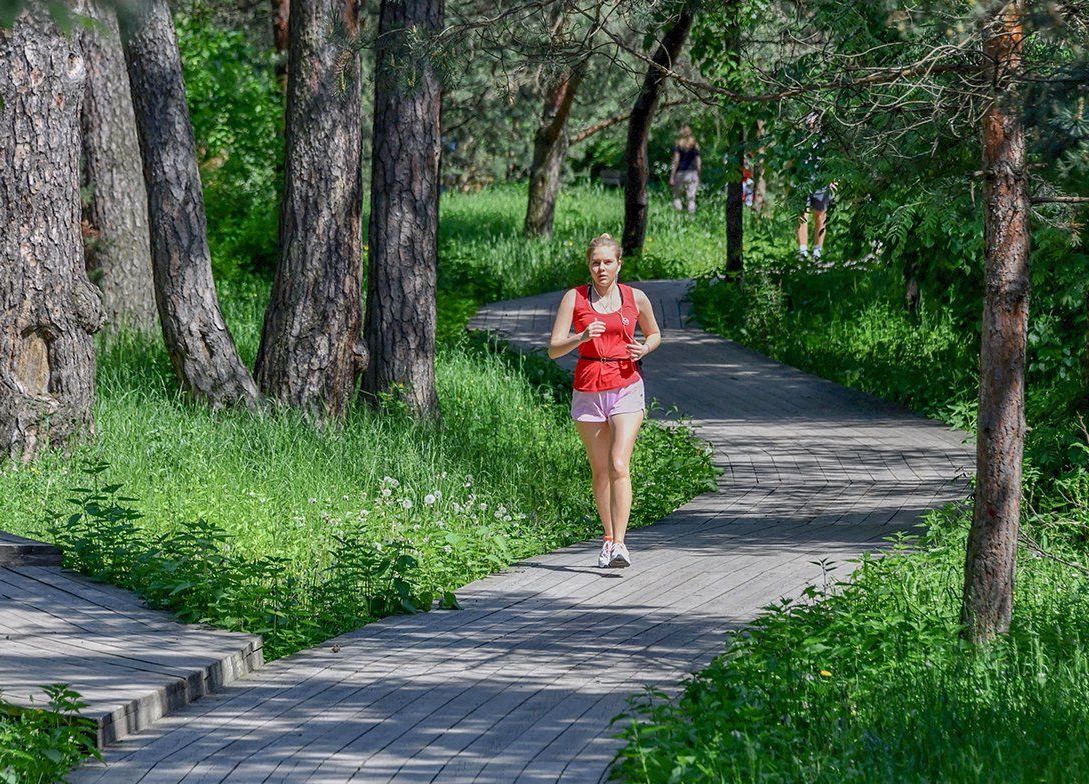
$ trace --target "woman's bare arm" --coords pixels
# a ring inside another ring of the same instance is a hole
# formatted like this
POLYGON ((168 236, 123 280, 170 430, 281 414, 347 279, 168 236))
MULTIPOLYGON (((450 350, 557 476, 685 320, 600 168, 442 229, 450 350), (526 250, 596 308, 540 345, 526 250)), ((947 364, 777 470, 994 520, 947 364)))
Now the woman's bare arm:
POLYGON ((644 343, 635 342, 628 344, 629 354, 632 359, 640 359, 655 350, 661 344, 661 333, 649 299, 644 292, 638 289, 633 289, 639 313, 638 324, 644 335, 644 343))
POLYGON ((604 322, 595 319, 583 332, 573 335, 571 333, 576 292, 573 288, 566 293, 558 308, 549 344, 548 355, 551 359, 556 359, 567 354, 583 342, 599 335, 604 329, 604 322))

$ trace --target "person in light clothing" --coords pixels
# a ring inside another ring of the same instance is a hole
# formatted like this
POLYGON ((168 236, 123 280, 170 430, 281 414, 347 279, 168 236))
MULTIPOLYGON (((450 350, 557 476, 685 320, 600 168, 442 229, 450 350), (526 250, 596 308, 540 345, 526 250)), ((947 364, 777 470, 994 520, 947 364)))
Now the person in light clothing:
POLYGON ((598 558, 598 566, 618 568, 630 566, 631 558, 624 541, 632 504, 632 488, 629 467, 634 445, 644 417, 645 393, 640 361, 659 346, 662 338, 649 300, 643 292, 619 283, 622 250, 620 244, 608 234, 603 234, 591 241, 586 255, 592 283, 569 290, 562 299, 555 318, 548 350, 549 357, 555 359, 577 349, 579 356, 575 372, 571 414, 583 442, 591 468, 593 490, 605 537, 598 558), (642 330, 644 342, 635 340, 636 324, 642 330))
POLYGON ((669 182, 673 190, 673 207, 680 212, 686 205, 688 213, 694 213, 696 209, 696 195, 698 190, 702 163, 699 146, 689 126, 685 125, 680 129, 673 155, 671 173, 669 182))

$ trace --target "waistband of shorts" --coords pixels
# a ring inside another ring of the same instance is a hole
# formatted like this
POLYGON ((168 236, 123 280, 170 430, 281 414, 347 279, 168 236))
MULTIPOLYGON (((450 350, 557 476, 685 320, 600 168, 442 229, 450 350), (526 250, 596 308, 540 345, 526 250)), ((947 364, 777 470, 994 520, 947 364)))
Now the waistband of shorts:
POLYGON ((578 354, 579 360, 603 362, 635 362, 629 357, 616 358, 608 357, 601 357, 589 356, 578 354))

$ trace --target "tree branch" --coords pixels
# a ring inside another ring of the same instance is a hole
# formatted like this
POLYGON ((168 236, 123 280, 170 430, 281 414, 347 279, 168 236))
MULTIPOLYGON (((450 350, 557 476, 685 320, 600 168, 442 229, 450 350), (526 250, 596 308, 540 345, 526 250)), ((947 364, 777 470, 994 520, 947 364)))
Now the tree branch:
MULTIPOLYGON (((572 145, 583 141, 587 138, 624 121, 630 117, 631 110, 615 115, 586 127, 572 136, 568 144, 572 145)), ((686 98, 665 102, 659 107, 659 111, 681 105, 693 104, 697 100, 693 98, 686 98)))
POLYGON ((1032 197, 1030 200, 1032 204, 1045 204, 1049 203, 1070 204, 1089 204, 1089 196, 1042 196, 1040 197, 1032 197))

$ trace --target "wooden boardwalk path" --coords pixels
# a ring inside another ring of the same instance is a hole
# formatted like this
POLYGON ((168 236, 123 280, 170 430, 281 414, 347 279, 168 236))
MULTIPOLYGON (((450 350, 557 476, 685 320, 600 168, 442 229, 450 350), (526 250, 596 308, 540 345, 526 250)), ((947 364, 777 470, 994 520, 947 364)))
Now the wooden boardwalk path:
MULTIPOLYGON (((717 491, 700 496, 662 521, 628 535, 635 565, 624 571, 595 569, 596 542, 583 543, 528 561, 458 591, 463 610, 390 618, 283 660, 166 718, 106 753, 109 766, 87 765, 72 777, 73 782, 166 784, 224 782, 596 782, 603 779, 618 745, 608 724, 645 685, 670 687, 722 650, 723 633, 752 619, 764 605, 822 579, 821 559, 838 564, 878 545, 884 536, 912 525, 925 510, 965 495, 973 453, 959 433, 775 362, 727 341, 684 326, 683 282, 644 283, 667 329, 662 348, 647 361, 649 394, 684 409, 725 470, 717 491)), ((490 305, 470 325, 500 332, 518 345, 542 345, 559 294, 490 305)))
POLYGON ((59 567, 61 553, 53 547, 0 533, 0 691, 4 700, 19 705, 42 706, 46 699, 41 686, 65 682, 80 693, 87 706, 82 714, 97 721, 99 744, 116 741, 150 726, 156 719, 262 666, 261 638, 176 622, 168 613, 151 610, 129 592, 89 580, 59 567))

